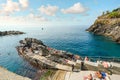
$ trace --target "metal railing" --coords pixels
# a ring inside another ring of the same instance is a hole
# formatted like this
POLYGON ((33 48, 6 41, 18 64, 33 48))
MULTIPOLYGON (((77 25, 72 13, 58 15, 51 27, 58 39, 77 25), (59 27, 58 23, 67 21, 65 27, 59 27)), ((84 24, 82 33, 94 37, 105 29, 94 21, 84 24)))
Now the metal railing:
MULTIPOLYGON (((94 61, 94 62, 99 60, 100 61, 104 61, 115 62, 120 63, 120 57, 114 57, 102 56, 86 56, 88 57, 90 61, 94 61)), ((82 57, 85 58, 85 56, 82 57)))

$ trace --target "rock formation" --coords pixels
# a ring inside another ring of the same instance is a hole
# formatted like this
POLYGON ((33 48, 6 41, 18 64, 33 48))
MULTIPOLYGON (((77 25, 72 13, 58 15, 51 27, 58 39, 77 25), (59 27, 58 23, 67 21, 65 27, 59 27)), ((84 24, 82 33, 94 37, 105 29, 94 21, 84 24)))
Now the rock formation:
MULTIPOLYGON (((25 38, 24 40, 20 40, 19 43, 20 43, 16 48, 20 56, 27 60, 29 62, 33 64, 39 68, 43 69, 56 70, 73 71, 77 71, 77 72, 81 70, 98 70, 96 71, 100 70, 105 71, 105 70, 107 71, 106 67, 105 69, 101 62, 99 63, 93 63, 95 62, 89 61, 84 61, 83 63, 83 58, 78 55, 73 54, 65 51, 59 50, 49 47, 46 45, 40 40, 38 40, 34 38, 25 38), (98 65, 96 66, 95 64, 96 64, 98 65)), ((115 65, 112 65, 112 68, 109 70, 116 74, 120 74, 120 71, 119 64, 115 65)))
POLYGON ((0 36, 12 35, 25 34, 24 32, 16 31, 0 31, 0 36))
POLYGON ((100 16, 98 18, 91 27, 86 30, 88 31, 98 35, 103 35, 109 37, 113 40, 119 43, 120 43, 120 8, 118 8, 112 11, 113 12, 106 11, 106 13, 102 12, 104 13, 100 16))
MULTIPOLYGON (((70 71, 72 70, 72 67, 71 66, 76 63, 74 62, 79 59, 80 59, 80 56, 73 54, 70 53, 65 51, 55 49, 47 46, 40 40, 38 40, 34 38, 24 38, 26 39, 22 40, 19 41, 20 45, 16 47, 19 54, 21 56, 30 62, 36 64, 36 65, 41 67, 44 68, 49 68, 60 69, 70 71)), ((74 65, 75 67, 80 65, 74 65)), ((79 68, 78 66, 77 68, 79 68)))
POLYGON ((47 50, 46 45, 45 46, 41 40, 39 40, 32 38, 25 38, 24 40, 20 40, 20 42, 19 43, 23 46, 29 48, 31 48, 33 52, 34 50, 39 51, 34 53, 38 53, 39 55, 39 53, 44 56, 45 56, 49 55, 49 51, 47 50), (44 53, 44 54, 43 55, 43 53, 44 53))

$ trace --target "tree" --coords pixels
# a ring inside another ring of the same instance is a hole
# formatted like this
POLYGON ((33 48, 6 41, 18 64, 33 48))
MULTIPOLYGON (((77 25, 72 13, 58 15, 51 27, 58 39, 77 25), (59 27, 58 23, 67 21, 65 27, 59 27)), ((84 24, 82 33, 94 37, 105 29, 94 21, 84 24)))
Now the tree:
POLYGON ((106 10, 106 14, 109 14, 111 12, 107 11, 106 10))
POLYGON ((102 15, 105 15, 105 12, 103 12, 102 15))

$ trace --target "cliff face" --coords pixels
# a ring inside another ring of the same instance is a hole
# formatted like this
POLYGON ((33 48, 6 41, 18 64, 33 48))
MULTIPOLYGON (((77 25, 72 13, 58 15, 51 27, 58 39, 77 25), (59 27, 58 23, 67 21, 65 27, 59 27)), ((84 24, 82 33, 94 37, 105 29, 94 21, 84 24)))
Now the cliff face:
POLYGON ((120 43, 120 8, 118 8, 112 11, 113 12, 108 12, 108 10, 105 14, 103 11, 103 15, 98 17, 98 18, 91 27, 86 30, 88 31, 98 35, 102 35, 110 37, 115 41, 119 43, 120 43))

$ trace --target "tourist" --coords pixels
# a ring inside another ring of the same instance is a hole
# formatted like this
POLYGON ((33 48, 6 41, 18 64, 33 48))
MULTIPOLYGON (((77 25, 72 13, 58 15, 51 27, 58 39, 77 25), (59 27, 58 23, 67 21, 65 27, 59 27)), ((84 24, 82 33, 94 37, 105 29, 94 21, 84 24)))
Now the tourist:
POLYGON ((86 56, 84 60, 85 61, 89 61, 88 57, 86 56))
POLYGON ((100 79, 102 79, 102 76, 100 71, 96 71, 98 72, 95 72, 95 76, 100 79))
POLYGON ((104 68, 109 68, 113 66, 109 63, 111 62, 107 62, 106 61, 102 62, 102 64, 104 68))
POLYGON ((101 80, 110 80, 109 76, 104 72, 98 71, 95 73, 95 76, 101 80))
POLYGON ((74 69, 74 63, 72 66, 72 72, 74 69))
POLYGON ((92 74, 87 75, 89 76, 84 77, 84 80, 93 80, 92 74))
POLYGON ((83 70, 84 70, 84 62, 82 60, 80 69, 83 70))

